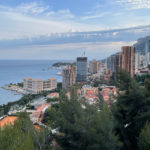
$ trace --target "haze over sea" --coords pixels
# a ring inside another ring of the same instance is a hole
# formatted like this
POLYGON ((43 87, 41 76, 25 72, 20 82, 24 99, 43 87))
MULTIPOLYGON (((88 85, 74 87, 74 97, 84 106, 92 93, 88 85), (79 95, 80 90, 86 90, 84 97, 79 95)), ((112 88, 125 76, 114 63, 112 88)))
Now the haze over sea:
MULTIPOLYGON (((62 81, 62 77, 57 75, 58 70, 46 70, 44 71, 42 70, 52 66, 53 62, 54 63, 59 61, 43 60, 0 60, 0 87, 10 83, 16 83, 23 82, 23 79, 26 77, 36 78, 45 80, 52 77, 57 78, 58 81, 62 81)), ((14 92, 2 89, 1 87, 0 90, 0 105, 5 104, 6 104, 9 102, 15 101, 20 99, 23 96, 21 95, 16 95, 14 92)))

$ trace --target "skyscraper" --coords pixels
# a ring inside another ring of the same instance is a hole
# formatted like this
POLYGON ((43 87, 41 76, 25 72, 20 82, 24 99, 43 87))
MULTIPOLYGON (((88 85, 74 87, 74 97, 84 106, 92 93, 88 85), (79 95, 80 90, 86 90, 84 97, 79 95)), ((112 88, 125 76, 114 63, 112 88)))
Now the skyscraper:
POLYGON ((74 83, 75 85, 75 75, 76 77, 75 70, 76 72, 75 66, 71 65, 73 66, 69 66, 65 68, 62 70, 63 82, 62 84, 63 88, 68 89, 72 86, 73 86, 74 83))
POLYGON ((146 64, 147 67, 150 63, 150 40, 146 42, 145 53, 145 58, 146 56, 145 60, 146 64))
POLYGON ((118 54, 115 54, 111 55, 111 56, 107 58, 107 70, 108 68, 111 72, 112 73, 116 73, 118 69, 117 66, 118 64, 116 63, 119 63, 118 54))
POLYGON ((89 72, 93 74, 96 74, 98 71, 98 61, 94 60, 93 61, 89 63, 89 72))
POLYGON ((135 54, 135 69, 137 70, 141 68, 149 66, 147 65, 150 64, 150 36, 148 36, 144 38, 140 38, 134 46, 135 46, 136 53, 135 54))
POLYGON ((77 58, 76 67, 77 65, 76 74, 76 82, 86 82, 87 80, 88 67, 87 66, 87 57, 79 57, 77 58))
POLYGON ((123 69, 129 72, 132 77, 134 76, 135 70, 135 47, 133 46, 124 46, 122 47, 121 58, 122 58, 121 62, 122 60, 121 64, 121 66, 122 64, 121 69, 123 69))

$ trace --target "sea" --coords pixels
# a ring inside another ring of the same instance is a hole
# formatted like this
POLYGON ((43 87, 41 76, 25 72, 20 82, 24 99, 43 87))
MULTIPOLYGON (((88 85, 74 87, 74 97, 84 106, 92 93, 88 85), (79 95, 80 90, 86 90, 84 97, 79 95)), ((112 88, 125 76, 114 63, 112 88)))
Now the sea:
MULTIPOLYGON (((28 77, 36 79, 40 79, 45 80, 49 78, 55 78, 60 82, 62 81, 62 77, 56 74, 61 71, 60 70, 54 69, 47 70, 55 63, 60 61, 54 60, 0 60, 0 87, 12 83, 16 83, 23 82, 24 78, 28 77)), ((17 95, 15 92, 7 90, 0 88, 0 105, 7 104, 8 102, 12 102, 18 100, 23 96, 21 95, 17 95)))

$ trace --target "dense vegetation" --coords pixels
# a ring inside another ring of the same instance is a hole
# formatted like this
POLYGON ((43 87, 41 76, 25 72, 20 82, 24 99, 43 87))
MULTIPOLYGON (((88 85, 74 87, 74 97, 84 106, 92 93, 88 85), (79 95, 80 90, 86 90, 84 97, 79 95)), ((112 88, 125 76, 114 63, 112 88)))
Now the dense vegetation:
POLYGON ((100 101, 95 105, 90 105, 86 103, 83 104, 81 101, 78 100, 75 90, 73 90, 71 96, 71 100, 68 100, 64 93, 61 94, 61 99, 60 104, 55 105, 47 110, 46 112, 45 119, 42 121, 53 128, 55 128, 59 129, 59 133, 55 135, 53 135, 61 149, 67 150, 94 150, 92 149, 98 150, 100 149, 105 150, 110 150, 108 149, 116 150, 120 150, 122 143, 118 140, 118 136, 116 136, 114 131, 115 127, 115 121, 111 111, 110 110, 105 104, 100 102, 100 101))
MULTIPOLYGON (((119 94, 118 99, 116 104, 114 104, 112 111, 116 120, 117 124, 116 125, 116 132, 119 136, 124 145, 123 149, 128 150, 134 149, 134 150, 138 149, 142 150, 140 144, 142 142, 138 141, 142 139, 139 136, 141 133, 147 121, 150 121, 150 78, 146 78, 144 82, 144 86, 140 86, 139 83, 137 83, 135 79, 131 79, 127 72, 121 72, 119 78, 118 83, 118 87, 124 92, 121 94, 119 94)), ((148 136, 144 138, 148 138, 150 136, 148 136)))
POLYGON ((48 98, 47 101, 48 103, 53 102, 58 102, 60 100, 57 98, 48 98))
POLYGON ((38 94, 31 94, 23 96, 20 100, 13 102, 9 102, 8 104, 4 105, 1 106, 0 104, 0 116, 5 115, 9 112, 10 108, 15 105, 17 105, 21 106, 19 105, 24 106, 25 105, 34 99, 39 97, 42 95, 38 94))
POLYGON ((75 65, 75 63, 71 62, 58 62, 56 63, 55 63, 51 66, 54 67, 61 67, 66 66, 75 65))
POLYGON ((65 150, 67 149, 72 150, 76 149, 83 150, 81 149, 102 150, 115 150, 119 149, 124 150, 150 150, 150 123, 149 125, 150 117, 150 78, 145 78, 144 82, 144 86, 142 86, 126 72, 122 71, 117 78, 117 85, 121 92, 119 93, 117 102, 115 103, 109 108, 103 103, 101 101, 95 105, 90 105, 80 102, 76 96, 75 92, 72 92, 71 100, 68 100, 64 94, 61 94, 61 100, 59 105, 55 105, 50 108, 46 111, 46 115, 44 121, 48 125, 59 130, 59 134, 54 135, 55 138, 60 148, 65 150))
POLYGON ((23 82, 22 82, 15 84, 11 83, 8 85, 9 87, 13 85, 15 86, 19 86, 19 87, 23 88, 23 82))
POLYGON ((34 127, 27 114, 25 113, 21 113, 18 120, 16 120, 14 125, 7 126, 3 128, 0 128, 0 150, 50 150, 51 148, 50 144, 51 138, 46 129, 42 128, 39 130, 38 130, 34 127))
MULTIPOLYGON (((150 150, 150 84, 150 78, 144 78, 144 85, 142 85, 135 79, 130 77, 129 73, 122 71, 117 77, 117 85, 120 90, 119 94, 118 92, 117 102, 113 103, 111 107, 106 106, 100 95, 99 100, 96 105, 90 105, 78 99, 76 88, 71 89, 71 98, 69 101, 63 90, 60 94, 60 103, 52 105, 52 107, 47 109, 43 123, 44 123, 51 128, 56 130, 58 132, 51 134, 48 131, 49 134, 44 135, 44 144, 42 144, 42 150, 48 150, 48 148, 52 148, 50 145, 50 139, 56 140, 56 145, 55 149, 60 150, 150 150)), ((11 140, 13 134, 16 133, 20 139, 24 138, 24 142, 22 144, 30 146, 25 149, 39 149, 38 144, 40 135, 37 136, 37 132, 33 133, 34 132, 33 127, 25 125, 27 130, 23 130, 23 138, 20 135, 19 127, 15 128, 17 123, 13 128, 7 127, 0 133, 2 143, 7 143, 6 148, 1 149, 7 149, 16 150, 13 146, 15 142, 15 137, 11 140), (14 128, 17 132, 11 132, 14 128), (7 142, 6 140, 6 136, 9 136, 7 142)), ((20 118, 26 118, 25 116, 20 118)))

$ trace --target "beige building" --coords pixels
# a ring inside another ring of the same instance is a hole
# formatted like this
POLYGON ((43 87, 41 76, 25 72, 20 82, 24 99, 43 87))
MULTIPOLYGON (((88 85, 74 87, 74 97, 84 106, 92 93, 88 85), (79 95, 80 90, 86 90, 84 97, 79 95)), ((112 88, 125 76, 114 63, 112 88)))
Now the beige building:
POLYGON ((135 47, 133 46, 124 46, 122 47, 121 58, 121 62, 122 60, 121 65, 121 69, 123 69, 129 72, 132 77, 134 76, 135 72, 135 47))
POLYGON ((93 61, 89 63, 89 72, 93 74, 99 73, 98 72, 98 65, 99 63, 95 60, 93 60, 93 61))
POLYGON ((75 84, 76 73, 76 69, 75 66, 69 66, 67 67, 62 70, 63 82, 62 84, 63 88, 68 89, 75 84))
POLYGON ((57 88, 57 80, 55 78, 51 78, 45 81, 39 79, 25 78, 24 81, 24 85, 23 87, 24 89, 33 93, 39 93, 43 91, 49 91, 57 88))
POLYGON ((51 78, 49 79, 50 81, 50 86, 51 90, 58 88, 57 87, 57 79, 55 78, 51 78))
POLYGON ((33 93, 38 93, 42 91, 43 91, 43 81, 39 79, 32 79, 32 89, 33 93))

